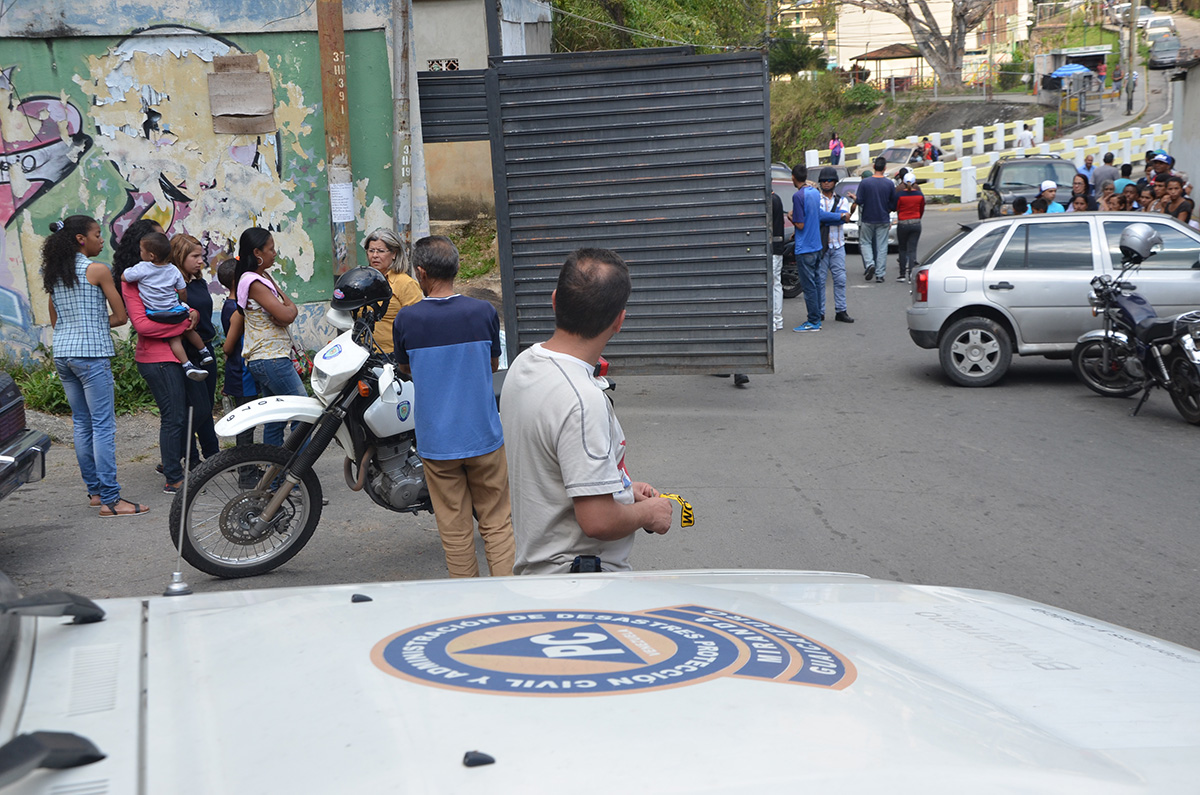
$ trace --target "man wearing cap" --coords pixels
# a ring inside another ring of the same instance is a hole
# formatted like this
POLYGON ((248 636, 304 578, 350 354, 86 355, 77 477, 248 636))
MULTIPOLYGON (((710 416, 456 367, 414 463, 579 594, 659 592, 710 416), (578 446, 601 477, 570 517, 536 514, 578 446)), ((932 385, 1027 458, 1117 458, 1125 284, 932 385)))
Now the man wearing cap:
POLYGON ((791 220, 795 228, 795 248, 798 270, 805 297, 807 320, 792 330, 798 332, 809 332, 820 331, 822 321, 821 300, 818 296, 818 286, 823 295, 824 281, 818 285, 819 261, 822 249, 821 236, 821 223, 843 224, 848 215, 822 212, 819 192, 808 184, 808 170, 805 164, 799 164, 792 169, 793 183, 797 190, 793 197, 791 220))
POLYGON ((1038 197, 1046 201, 1047 204, 1046 213, 1064 213, 1065 209, 1063 205, 1059 203, 1055 200, 1058 187, 1057 183, 1052 180, 1044 180, 1040 186, 1040 192, 1038 197))
MULTIPOLYGON (((823 246, 817 272, 818 298, 821 317, 825 314, 825 291, 826 273, 832 275, 835 312, 835 321, 849 323, 855 321, 847 312, 844 231, 842 225, 822 221, 821 226, 821 238, 823 246)), ((823 212, 849 216, 850 204, 846 198, 836 195, 837 172, 834 168, 824 167, 819 174, 820 206, 823 212)))

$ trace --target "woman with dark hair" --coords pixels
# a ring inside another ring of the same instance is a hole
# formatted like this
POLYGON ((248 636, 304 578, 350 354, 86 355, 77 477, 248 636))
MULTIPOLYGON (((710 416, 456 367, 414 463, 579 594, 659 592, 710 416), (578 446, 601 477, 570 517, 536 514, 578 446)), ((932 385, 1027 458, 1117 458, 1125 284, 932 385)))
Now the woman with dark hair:
POLYGON ((91 260, 104 249, 100 224, 90 216, 76 215, 51 225, 52 234, 45 241, 42 252, 44 289, 50 296, 50 319, 54 331, 53 342, 54 364, 71 408, 76 456, 92 507, 100 508, 100 517, 111 518, 146 513, 150 508, 121 498, 116 470, 114 381, 110 362, 116 351, 109 329, 126 324, 127 316, 109 267, 91 260))
MULTIPOLYGON (((170 261, 181 273, 186 285, 186 305, 198 313, 196 332, 209 350, 216 331, 212 321, 213 302, 204 273, 203 249, 198 239, 190 235, 176 234, 170 240, 170 261)), ((219 441, 214 428, 213 413, 217 376, 217 363, 213 360, 205 364, 196 365, 208 371, 208 377, 202 381, 187 380, 185 384, 186 400, 193 409, 193 437, 186 445, 191 467, 199 464, 201 451, 205 459, 219 452, 219 441)), ((194 361, 198 360, 197 351, 186 345, 188 356, 194 361)))
MULTIPOLYGON (((296 319, 298 312, 296 305, 276 284, 268 272, 275 265, 276 251, 272 235, 265 229, 254 227, 245 230, 240 237, 236 275, 237 303, 244 315, 244 333, 243 358, 258 388, 260 396, 283 395, 307 396, 307 392, 291 360, 291 337, 287 327, 296 319)), ((283 440, 284 422, 265 424, 263 438, 265 443, 281 447, 283 440)))
POLYGON ((1087 211, 1094 211, 1098 209, 1098 205, 1091 195, 1091 187, 1087 177, 1081 173, 1076 173, 1073 178, 1071 195, 1067 198, 1066 212, 1075 212, 1075 201, 1076 197, 1083 197, 1087 211))
POLYGON ((143 237, 152 231, 162 233, 164 230, 158 222, 147 219, 140 219, 131 224, 126 230, 114 248, 112 270, 115 282, 120 285, 122 275, 125 270, 141 262, 140 243, 143 237))

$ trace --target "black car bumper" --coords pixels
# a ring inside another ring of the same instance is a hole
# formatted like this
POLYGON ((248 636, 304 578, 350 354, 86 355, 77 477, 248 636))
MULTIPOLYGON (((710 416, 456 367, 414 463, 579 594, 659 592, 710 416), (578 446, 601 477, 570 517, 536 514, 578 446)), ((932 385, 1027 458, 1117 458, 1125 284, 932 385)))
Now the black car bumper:
POLYGON ((5 497, 23 484, 41 480, 45 474, 45 456, 52 443, 48 434, 34 430, 27 430, 10 441, 0 452, 0 499, 5 497))
POLYGON ((937 348, 938 339, 938 333, 935 331, 928 331, 909 329, 909 333, 912 340, 920 347, 926 349, 932 349, 937 348))

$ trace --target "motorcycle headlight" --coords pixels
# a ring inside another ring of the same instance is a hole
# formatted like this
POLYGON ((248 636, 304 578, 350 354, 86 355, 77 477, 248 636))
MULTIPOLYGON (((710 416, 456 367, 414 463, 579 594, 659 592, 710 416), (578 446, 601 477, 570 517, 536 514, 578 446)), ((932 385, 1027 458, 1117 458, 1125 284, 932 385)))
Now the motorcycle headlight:
POLYGON ((326 394, 328 390, 329 379, 329 375, 318 367, 314 366, 312 377, 312 385, 315 392, 322 394, 326 394))

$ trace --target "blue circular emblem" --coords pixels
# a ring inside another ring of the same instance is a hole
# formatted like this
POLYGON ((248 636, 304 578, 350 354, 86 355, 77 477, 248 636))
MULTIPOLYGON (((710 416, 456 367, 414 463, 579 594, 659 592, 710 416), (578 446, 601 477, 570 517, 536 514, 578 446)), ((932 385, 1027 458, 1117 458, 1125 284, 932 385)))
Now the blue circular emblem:
POLYGON ((406 421, 409 416, 411 409, 411 403, 406 400, 400 402, 397 406, 397 417, 401 422, 406 421))
POLYGON ((698 683, 723 675, 842 689, 856 678, 853 666, 831 649, 781 627, 699 606, 684 606, 634 613, 598 611, 558 611, 491 613, 446 620, 407 629, 381 640, 372 651, 373 662, 386 673, 419 683, 467 691, 532 696, 577 696, 625 694, 698 683))
POLYGON ((342 351, 340 344, 335 344, 322 355, 322 359, 327 360, 338 356, 342 351))

